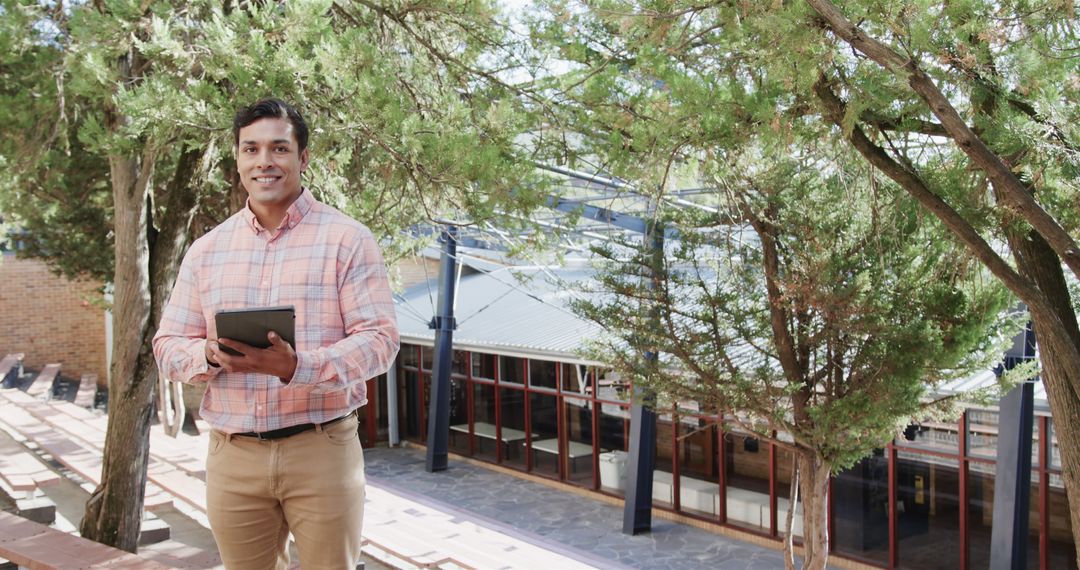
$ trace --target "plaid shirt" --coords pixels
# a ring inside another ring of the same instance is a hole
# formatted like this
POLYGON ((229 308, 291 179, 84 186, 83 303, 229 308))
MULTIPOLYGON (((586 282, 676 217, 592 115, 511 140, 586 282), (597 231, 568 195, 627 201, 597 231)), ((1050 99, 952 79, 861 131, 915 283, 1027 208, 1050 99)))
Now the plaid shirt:
POLYGON ((152 343, 161 374, 167 379, 188 383, 209 382, 200 415, 216 429, 227 433, 262 432, 304 423, 321 423, 343 415, 367 403, 366 380, 385 372, 395 359, 399 344, 395 313, 385 265, 375 239, 368 228, 313 198, 305 188, 274 232, 261 227, 248 206, 193 243, 181 265, 177 280, 152 343), (297 370, 288 384, 273 376, 253 373, 229 373, 207 364, 204 351, 205 338, 216 338, 214 314, 222 309, 295 305, 297 370))

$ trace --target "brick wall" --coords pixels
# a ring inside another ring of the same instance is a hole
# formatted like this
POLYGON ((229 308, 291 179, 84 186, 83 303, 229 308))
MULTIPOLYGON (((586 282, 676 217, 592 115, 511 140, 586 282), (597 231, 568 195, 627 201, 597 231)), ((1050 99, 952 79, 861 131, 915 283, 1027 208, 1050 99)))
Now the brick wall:
POLYGON ((418 256, 413 258, 403 259, 397 262, 391 270, 396 285, 402 289, 406 289, 414 285, 422 283, 429 279, 437 282, 439 271, 439 260, 418 256))
POLYGON ((17 259, 12 253, 0 254, 0 354, 21 352, 25 354, 24 366, 37 369, 54 362, 62 364, 61 375, 78 379, 83 373, 96 373, 101 384, 106 383, 105 324, 104 310, 88 301, 98 284, 87 282, 72 282, 51 273, 45 263, 35 260, 17 259))

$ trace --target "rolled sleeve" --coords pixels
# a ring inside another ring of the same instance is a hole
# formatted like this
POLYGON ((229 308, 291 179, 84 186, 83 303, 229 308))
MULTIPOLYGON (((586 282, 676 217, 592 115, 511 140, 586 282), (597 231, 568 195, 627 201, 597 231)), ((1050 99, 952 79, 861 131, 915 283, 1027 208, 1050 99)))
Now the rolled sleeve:
POLYGON ((211 367, 206 360, 204 346, 207 334, 206 324, 197 292, 196 279, 192 268, 194 256, 189 255, 183 261, 175 284, 153 340, 153 348, 160 374, 169 380, 187 383, 205 382, 218 375, 222 369, 211 367))

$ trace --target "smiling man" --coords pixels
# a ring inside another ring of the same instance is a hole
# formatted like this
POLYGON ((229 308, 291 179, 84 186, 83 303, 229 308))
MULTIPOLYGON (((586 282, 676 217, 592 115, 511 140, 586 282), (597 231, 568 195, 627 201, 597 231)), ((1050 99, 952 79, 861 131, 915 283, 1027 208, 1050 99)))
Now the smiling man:
POLYGON ((173 381, 208 384, 200 415, 212 426, 207 464, 207 514, 226 569, 284 569, 290 564, 285 539, 293 533, 304 570, 355 568, 360 555, 365 479, 355 411, 367 403, 366 380, 387 371, 398 351, 398 334, 385 266, 375 238, 366 227, 316 200, 300 181, 309 162, 308 127, 297 110, 279 99, 264 99, 238 111, 234 121, 237 169, 248 196, 247 206, 194 243, 186 254, 153 343, 161 374, 173 381), (295 349, 274 333, 268 334, 269 348, 257 348, 215 335, 214 315, 221 310, 291 305, 296 309, 295 349), (230 347, 240 355, 227 354, 221 346, 230 347))

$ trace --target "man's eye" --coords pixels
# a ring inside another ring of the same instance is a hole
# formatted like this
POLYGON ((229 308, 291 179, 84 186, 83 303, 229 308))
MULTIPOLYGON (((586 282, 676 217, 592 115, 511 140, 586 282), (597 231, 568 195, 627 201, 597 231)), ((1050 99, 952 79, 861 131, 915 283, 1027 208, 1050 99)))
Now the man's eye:
POLYGON ((277 147, 276 151, 277 150, 279 152, 285 152, 285 153, 289 152, 289 147, 277 147))

